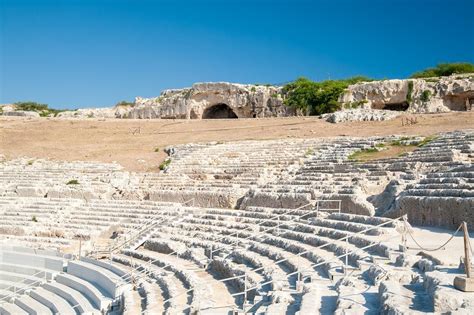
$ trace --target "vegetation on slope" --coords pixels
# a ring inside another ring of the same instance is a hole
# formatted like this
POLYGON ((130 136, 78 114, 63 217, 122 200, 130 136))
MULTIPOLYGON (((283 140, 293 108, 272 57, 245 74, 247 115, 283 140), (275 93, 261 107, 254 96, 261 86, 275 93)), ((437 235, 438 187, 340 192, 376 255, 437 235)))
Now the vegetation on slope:
POLYGON ((170 164, 171 163, 171 159, 169 158, 167 159, 160 164, 159 167, 160 170, 164 170, 167 169, 167 168, 170 164))
POLYGON ((301 110, 306 114, 313 115, 321 115, 321 114, 333 112, 341 108, 341 105, 338 101, 339 96, 349 85, 361 82, 370 81, 372 80, 366 77, 359 76, 341 80, 327 80, 319 82, 315 82, 303 77, 299 78, 293 82, 286 84, 283 88, 284 100, 284 104, 290 107, 301 110))
POLYGON ((439 64, 435 67, 426 69, 415 73, 411 75, 411 78, 426 78, 431 77, 448 76, 454 74, 474 73, 474 64, 470 63, 442 63, 444 64, 439 64))
POLYGON ((131 102, 123 100, 119 102, 114 106, 122 106, 131 107, 135 106, 135 103, 133 102, 131 102))
POLYGON ((23 111, 31 111, 38 112, 41 117, 46 117, 51 115, 55 116, 65 110, 61 110, 50 108, 49 108, 47 104, 43 104, 30 101, 25 101, 27 102, 18 102, 14 103, 16 110, 23 111))
POLYGON ((379 143, 375 145, 375 147, 370 148, 356 151, 349 155, 348 158, 349 160, 357 162, 364 162, 381 159, 390 158, 400 157, 412 152, 418 148, 426 145, 435 139, 436 139, 436 136, 429 136, 424 138, 416 137, 402 137, 398 139, 394 140, 390 142, 379 143))

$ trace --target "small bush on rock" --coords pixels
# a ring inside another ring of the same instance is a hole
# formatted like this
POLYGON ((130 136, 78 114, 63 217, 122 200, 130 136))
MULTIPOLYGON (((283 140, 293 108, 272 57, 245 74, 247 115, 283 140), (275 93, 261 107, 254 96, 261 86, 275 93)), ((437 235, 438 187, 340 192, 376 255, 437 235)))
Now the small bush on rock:
POLYGON ((414 84, 413 81, 408 81, 408 86, 406 99, 408 103, 411 103, 412 99, 412 95, 413 89, 414 84))
POLYGON ((65 184, 68 185, 77 185, 79 184, 78 180, 74 179, 69 181, 65 184))
POLYGON ((305 157, 310 157, 308 156, 314 155, 315 151, 314 153, 314 149, 310 148, 308 148, 305 153, 305 157))
POLYGON ((435 67, 426 69, 415 73, 411 75, 411 78, 425 78, 430 77, 449 76, 453 74, 474 73, 474 64, 470 63, 442 63, 444 64, 439 64, 435 67))
POLYGON ((26 101, 28 102, 18 102, 14 103, 16 110, 25 111, 31 111, 38 112, 41 117, 46 117, 52 115, 56 117, 58 113, 59 113, 65 110, 61 110, 50 108, 49 108, 47 104, 42 104, 30 101, 26 101))
POLYGON ((117 103, 116 106, 124 106, 131 107, 135 106, 135 103, 133 102, 125 101, 121 101, 117 103))
POLYGON ((428 90, 424 90, 422 93, 421 97, 420 98, 422 102, 428 102, 430 100, 431 92, 428 90))
POLYGON ((165 170, 169 165, 171 163, 171 159, 168 159, 164 161, 159 165, 159 169, 161 170, 165 170))
POLYGON ((420 147, 427 145, 429 143, 437 138, 436 136, 428 136, 430 137, 426 137, 421 141, 419 142, 417 146, 420 147))

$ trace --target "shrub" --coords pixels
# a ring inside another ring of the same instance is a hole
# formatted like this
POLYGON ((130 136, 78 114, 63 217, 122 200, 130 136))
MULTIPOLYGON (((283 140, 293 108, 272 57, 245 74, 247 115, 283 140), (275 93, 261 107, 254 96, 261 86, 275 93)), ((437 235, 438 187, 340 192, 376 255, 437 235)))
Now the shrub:
POLYGON ((252 92, 256 92, 256 87, 254 86, 252 86, 251 89, 252 92))
POLYGON ((430 100, 431 92, 428 90, 424 90, 422 93, 421 97, 420 98, 422 102, 428 102, 430 100))
POLYGON ((411 78, 425 78, 429 77, 448 76, 453 74, 474 73, 474 64, 470 63, 442 63, 444 64, 439 64, 435 67, 426 69, 415 73, 411 75, 411 78))
POLYGON ((319 115, 336 111, 342 106, 337 102, 340 95, 349 85, 364 81, 370 81, 370 79, 363 77, 355 77, 343 80, 328 80, 320 82, 315 82, 303 77, 293 82, 286 84, 283 88, 284 100, 284 104, 290 107, 302 110, 305 113, 311 115, 319 115))
POLYGON ((135 103, 133 102, 131 102, 123 100, 123 101, 118 102, 116 105, 117 106, 127 106, 131 107, 135 106, 135 103))
POLYGON ((79 184, 78 180, 74 179, 69 181, 65 184, 68 185, 77 185, 79 184))
POLYGON ((407 146, 411 144, 406 144, 408 140, 413 140, 413 138, 409 137, 402 137, 399 139, 395 140, 390 143, 392 146, 407 146))
POLYGON ((31 221, 36 222, 38 222, 37 217, 34 215, 33 214, 31 221))
POLYGON ((413 88, 414 84, 412 80, 408 81, 408 85, 406 99, 409 104, 412 100, 412 96, 413 88))
POLYGON ((65 110, 61 110, 50 108, 49 108, 47 104, 42 104, 30 101, 26 101, 28 102, 18 102, 14 103, 16 110, 27 111, 31 111, 38 112, 41 117, 46 117, 52 114, 56 117, 58 113, 59 113, 65 110))
POLYGON ((165 170, 168 167, 171 162, 171 159, 166 159, 166 160, 162 162, 159 166, 160 171, 161 170, 165 170))
POLYGON ((310 148, 308 148, 305 153, 305 157, 310 157, 308 156, 314 155, 315 152, 314 149, 310 148))
POLYGON ((425 137, 423 140, 418 143, 418 147, 421 147, 429 143, 437 138, 436 136, 428 136, 430 137, 425 137))
POLYGON ((160 150, 159 146, 158 148, 157 146, 154 150, 154 152, 159 152, 160 150))
POLYGON ((48 110, 49 109, 47 104, 42 104, 34 102, 28 101, 26 102, 18 102, 14 103, 15 106, 17 110, 28 111, 36 111, 36 112, 48 110))
POLYGON ((365 100, 360 100, 360 101, 348 103, 343 106, 347 109, 354 109, 358 108, 362 106, 369 101, 365 100))

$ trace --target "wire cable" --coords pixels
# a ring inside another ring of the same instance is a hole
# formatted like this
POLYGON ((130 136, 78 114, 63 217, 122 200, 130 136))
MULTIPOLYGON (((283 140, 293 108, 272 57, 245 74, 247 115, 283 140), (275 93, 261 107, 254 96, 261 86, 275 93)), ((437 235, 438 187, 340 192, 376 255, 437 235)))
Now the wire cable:
POLYGON ((411 238, 420 249, 427 251, 436 251, 442 248, 448 244, 454 237, 459 231, 462 227, 462 223, 458 228, 445 243, 438 247, 433 249, 429 249, 425 248, 422 246, 416 241, 409 228, 406 229, 407 232, 411 238))

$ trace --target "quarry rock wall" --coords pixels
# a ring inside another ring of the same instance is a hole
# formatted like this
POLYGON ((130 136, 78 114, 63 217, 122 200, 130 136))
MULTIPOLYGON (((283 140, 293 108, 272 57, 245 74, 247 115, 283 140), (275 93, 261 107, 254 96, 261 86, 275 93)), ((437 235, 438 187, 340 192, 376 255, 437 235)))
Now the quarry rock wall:
POLYGON ((346 107, 359 107, 369 109, 404 110, 414 113, 428 113, 458 111, 468 111, 474 109, 474 74, 466 75, 454 75, 447 77, 441 77, 420 79, 386 80, 360 83, 349 86, 339 98, 339 102, 346 107))
POLYGON ((281 95, 282 91, 282 87, 255 85, 249 85, 221 82, 216 83, 196 83, 190 88, 163 91, 159 97, 155 98, 145 98, 137 97, 135 100, 135 106, 128 112, 121 116, 124 118, 176 118, 191 119, 214 118, 246 118, 269 117, 279 117, 292 116, 296 114, 294 110, 285 106, 281 95))
MULTIPOLYGON (((134 103, 130 105, 119 105, 107 108, 92 108, 61 112, 56 116, 66 118, 93 118, 176 119, 245 118, 283 117, 301 115, 299 111, 284 105, 284 98, 283 87, 279 86, 243 84, 220 82, 209 82, 207 83, 195 83, 189 88, 165 90, 158 97, 150 98, 136 97, 134 103)), ((439 77, 419 79, 403 79, 385 80, 359 83, 349 86, 339 97, 338 101, 344 110, 322 116, 332 123, 348 121, 375 121, 393 119, 399 112, 420 113, 433 113, 455 111, 472 111, 474 107, 474 74, 465 74, 446 77, 439 77)), ((18 113, 14 105, 2 105, 3 116, 26 116, 26 114, 18 113)))

